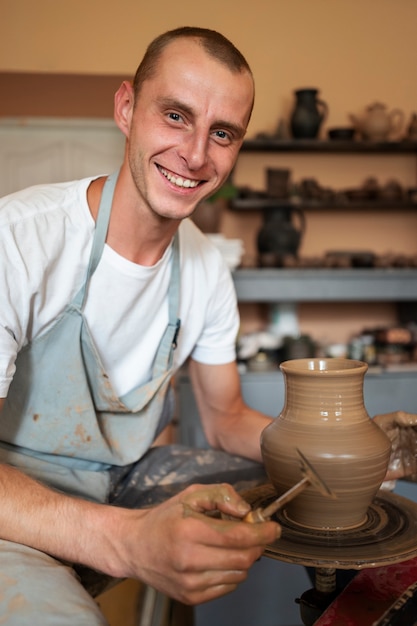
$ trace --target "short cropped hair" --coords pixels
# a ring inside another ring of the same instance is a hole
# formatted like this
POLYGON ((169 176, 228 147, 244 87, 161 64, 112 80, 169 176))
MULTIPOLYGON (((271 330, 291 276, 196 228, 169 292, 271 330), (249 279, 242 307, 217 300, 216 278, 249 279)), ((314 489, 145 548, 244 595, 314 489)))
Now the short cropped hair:
POLYGON ((191 27, 187 26, 177 28, 166 32, 157 37, 150 43, 140 64, 134 76, 133 85, 135 96, 137 96, 143 83, 154 75, 160 57, 165 48, 172 42, 178 39, 185 38, 192 38, 196 40, 210 56, 214 58, 227 67, 233 72, 238 73, 246 71, 252 76, 252 72, 248 63, 242 54, 225 36, 214 30, 198 27, 191 27))

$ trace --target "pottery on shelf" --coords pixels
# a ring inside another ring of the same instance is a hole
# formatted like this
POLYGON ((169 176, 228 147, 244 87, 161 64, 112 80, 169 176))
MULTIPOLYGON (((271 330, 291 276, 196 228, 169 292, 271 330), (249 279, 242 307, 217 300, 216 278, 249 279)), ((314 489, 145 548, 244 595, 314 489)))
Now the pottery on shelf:
POLYGON ((342 529, 360 526, 366 521, 368 509, 383 481, 387 471, 391 448, 390 440, 369 416, 364 405, 363 388, 364 377, 368 366, 364 362, 343 358, 306 358, 286 361, 280 365, 285 381, 285 404, 281 413, 261 434, 261 450, 266 471, 279 496, 302 479, 298 449, 302 452, 326 484, 336 495, 335 499, 327 498, 310 485, 286 506, 285 513, 291 521, 310 528, 342 529))
POLYGON ((305 217, 303 212, 297 207, 276 207, 264 212, 264 222, 257 235, 257 247, 259 254, 261 265, 263 259, 268 256, 273 257, 274 261, 272 265, 281 266, 285 257, 297 257, 298 251, 305 229, 305 217))
POLYGON ((407 129, 406 139, 413 141, 417 141, 417 113, 412 113, 407 129))
POLYGON ((326 102, 318 98, 318 90, 314 88, 309 88, 305 89, 299 89, 295 91, 296 102, 291 115, 290 124, 292 136, 297 139, 313 139, 317 137, 321 126, 327 117, 328 111, 328 106, 326 102))
POLYGON ((389 139, 393 136, 397 137, 400 135, 404 122, 404 113, 399 109, 393 109, 388 112, 386 106, 377 102, 367 107, 365 114, 359 118, 352 114, 350 116, 351 121, 357 131, 361 134, 364 139, 376 141, 384 141, 389 139))
POLYGON ((224 207, 224 203, 220 200, 214 202, 206 200, 199 203, 196 207, 191 217, 192 220, 202 232, 207 234, 218 233, 220 229, 221 220, 224 207))

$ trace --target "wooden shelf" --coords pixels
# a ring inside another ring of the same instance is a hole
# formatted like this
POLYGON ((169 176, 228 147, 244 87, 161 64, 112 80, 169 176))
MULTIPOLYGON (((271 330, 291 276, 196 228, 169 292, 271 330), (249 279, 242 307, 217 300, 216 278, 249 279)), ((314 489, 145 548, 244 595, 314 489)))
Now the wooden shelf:
POLYGON ((338 200, 326 202, 314 200, 303 199, 299 197, 295 197, 281 200, 282 199, 249 197, 247 198, 236 198, 229 201, 229 209, 236 211, 272 211, 275 209, 289 209, 298 208, 309 211, 313 210, 377 210, 381 211, 394 209, 412 211, 417 209, 417 202, 388 200, 371 201, 367 200, 346 202, 338 200))
POLYGON ((374 268, 340 269, 314 268, 308 269, 266 268, 264 269, 238 269, 232 273, 239 302, 345 302, 349 301, 364 302, 417 302, 417 268, 374 268))
POLYGON ((320 140, 316 139, 306 140, 284 140, 272 138, 267 138, 263 139, 249 139, 244 141, 240 152, 300 152, 333 153, 387 153, 391 154, 396 153, 417 153, 417 142, 404 140, 398 142, 390 141, 378 142, 370 141, 320 140))
MULTIPOLYGON (((283 140, 271 138, 262 139, 258 138, 244 141, 240 152, 280 152, 284 153, 305 152, 320 154, 333 153, 350 154, 406 154, 417 155, 417 141, 388 141, 384 142, 324 140, 313 139, 307 140, 283 140)), ((344 190, 334 192, 335 198, 325 201, 306 199, 296 195, 283 200, 259 196, 235 198, 229 201, 229 205, 232 210, 239 211, 271 210, 297 207, 306 210, 389 210, 395 208, 401 210, 414 211, 417 207, 417 202, 405 195, 403 200, 385 199, 375 201, 354 199, 350 200, 342 196, 344 190)), ((414 190, 407 190, 411 194, 414 190)))

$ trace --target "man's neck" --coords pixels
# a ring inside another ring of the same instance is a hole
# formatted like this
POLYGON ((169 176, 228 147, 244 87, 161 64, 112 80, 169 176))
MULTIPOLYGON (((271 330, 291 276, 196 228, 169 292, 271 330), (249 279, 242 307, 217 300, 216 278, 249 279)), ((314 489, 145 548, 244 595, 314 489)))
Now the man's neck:
MULTIPOLYGON (((179 226, 180 221, 163 219, 140 210, 138 206, 129 201, 129 197, 123 198, 116 186, 114 198, 106 242, 114 251, 130 261, 145 266, 151 266, 156 264, 164 254, 179 226)), ((101 196, 106 178, 102 177, 92 181, 87 191, 87 200, 93 219, 97 220, 101 196)))

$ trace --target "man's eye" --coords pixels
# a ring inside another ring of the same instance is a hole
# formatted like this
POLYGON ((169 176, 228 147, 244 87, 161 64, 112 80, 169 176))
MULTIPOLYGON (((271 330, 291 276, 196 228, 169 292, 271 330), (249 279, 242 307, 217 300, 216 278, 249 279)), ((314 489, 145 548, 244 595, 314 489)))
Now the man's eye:
POLYGON ((219 139, 223 142, 230 142, 232 138, 231 137, 229 133, 223 130, 218 130, 214 132, 214 136, 219 139))
POLYGON ((168 114, 168 117, 174 121, 181 121, 182 118, 181 117, 178 113, 173 113, 173 112, 168 114))

